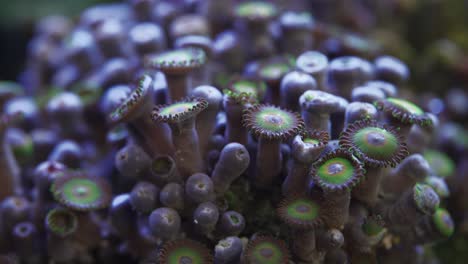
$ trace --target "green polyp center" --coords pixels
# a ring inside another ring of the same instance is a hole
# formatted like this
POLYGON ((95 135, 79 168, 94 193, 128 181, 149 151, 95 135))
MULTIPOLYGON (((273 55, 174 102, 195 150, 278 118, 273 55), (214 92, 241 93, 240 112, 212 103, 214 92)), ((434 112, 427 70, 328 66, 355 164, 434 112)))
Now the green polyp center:
POLYGON ((247 81, 248 80, 244 80, 236 82, 232 85, 232 87, 233 91, 240 94, 240 93, 244 93, 257 95, 258 94, 257 87, 256 89, 257 85, 255 82, 247 81))
POLYGON ((282 63, 273 63, 267 65, 260 70, 260 74, 263 78, 272 79, 277 79, 281 77, 288 72, 290 68, 288 64, 282 63))
POLYGON ((305 97, 305 101, 309 101, 307 102, 314 100, 312 99, 317 98, 311 93, 306 93, 304 99, 305 97))
POLYGON ((17 145, 13 146, 13 152, 16 158, 17 157, 21 161, 28 160, 34 153, 34 146, 32 138, 28 136, 28 137, 25 138, 24 141, 17 145))
POLYGON ((431 211, 439 206, 438 196, 437 195, 429 185, 425 184, 417 183, 413 188, 413 198, 415 202, 415 203, 420 210, 426 213, 431 211))
POLYGON ((249 2, 241 4, 237 9, 236 12, 239 16, 246 17, 262 17, 266 18, 271 17, 275 15, 277 11, 275 7, 270 3, 257 1, 259 2, 249 2))
POLYGON ((345 158, 336 157, 331 159, 330 159, 325 162, 318 168, 317 173, 318 177, 324 182, 328 184, 335 184, 340 185, 345 183, 354 176, 355 169, 351 161, 345 158))
POLYGON ((159 113, 161 116, 165 116, 168 117, 177 115, 191 111, 197 104, 198 103, 192 102, 178 102, 180 103, 175 103, 173 104, 163 108, 159 113))
POLYGON ((102 191, 99 187, 94 181, 87 179, 80 178, 78 179, 71 179, 64 184, 62 188, 63 188, 63 192, 66 199, 75 204, 82 204, 84 205, 91 204, 98 200, 101 196, 102 191))
POLYGON ((370 236, 374 236, 379 234, 383 229, 383 227, 376 222, 371 220, 366 222, 362 225, 362 229, 366 235, 370 236))
POLYGON ((240 223, 240 219, 235 215, 231 215, 230 218, 230 219, 232 223, 237 225, 238 224, 240 223))
POLYGON ((294 201, 287 206, 287 213, 288 217, 293 218, 299 220, 307 221, 311 221, 316 219, 319 213, 319 205, 314 202, 310 200, 304 199, 299 199, 294 201))
POLYGON ((200 253, 195 249, 192 248, 188 246, 181 246, 175 249, 174 249, 169 253, 168 258, 168 263, 171 264, 204 264, 204 259, 200 253))
POLYGON ((182 49, 180 50, 176 50, 165 52, 161 54, 156 57, 156 63, 158 64, 173 63, 171 62, 177 63, 175 64, 189 62, 195 59, 196 59, 193 53, 189 50, 186 50, 182 49))
POLYGON ((358 130, 358 132, 354 134, 353 139, 354 144, 367 156, 377 159, 386 159, 392 157, 397 150, 399 146, 398 140, 396 136, 390 132, 384 129, 377 127, 369 127, 358 130))
POLYGON ((303 142, 308 144, 315 145, 320 143, 320 141, 316 139, 310 138, 306 138, 302 140, 304 141, 303 142))
POLYGON ((449 176, 453 174, 455 170, 455 164, 451 158, 447 155, 444 153, 438 151, 432 150, 428 150, 424 152, 424 157, 427 161, 436 174, 441 177, 445 177, 449 176))
POLYGON ((454 230, 454 224, 452 219, 450 215, 445 209, 439 208, 438 208, 432 217, 433 222, 441 234, 447 237, 451 236, 453 234, 454 230))
POLYGON ((251 256, 252 256, 255 262, 252 263, 263 263, 267 264, 282 263, 284 256, 280 246, 279 246, 275 243, 268 241, 263 241, 255 245, 255 247, 253 248, 251 256))
POLYGON ((152 164, 152 167, 153 171, 160 174, 169 172, 171 168, 172 164, 165 158, 159 158, 155 160, 154 160, 152 164))
POLYGON ((423 115, 424 113, 424 111, 418 106, 406 100, 395 98, 387 98, 387 101, 398 107, 399 107, 409 112, 414 115, 423 115))
POLYGON ((76 228, 77 220, 75 216, 71 213, 67 211, 63 210, 53 210, 48 213, 47 218, 47 222, 50 229, 57 234, 64 235, 71 232, 76 228))
POLYGON ((288 130, 294 126, 294 117, 289 113, 273 107, 266 107, 257 113, 256 118, 256 122, 262 129, 267 130, 273 132, 280 132, 288 130))

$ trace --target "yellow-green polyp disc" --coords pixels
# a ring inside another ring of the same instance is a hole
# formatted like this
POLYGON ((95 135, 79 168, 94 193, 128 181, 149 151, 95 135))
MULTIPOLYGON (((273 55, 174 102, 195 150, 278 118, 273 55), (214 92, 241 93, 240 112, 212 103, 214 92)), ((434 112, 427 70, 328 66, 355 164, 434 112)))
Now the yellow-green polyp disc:
POLYGON ((362 229, 366 235, 370 236, 374 236, 379 234, 383 229, 383 227, 374 221, 370 221, 368 222, 367 222, 362 225, 362 229))
POLYGON ((209 251, 206 247, 199 243, 198 242, 186 239, 182 239, 166 243, 162 249, 159 255, 157 263, 164 264, 199 264, 212 263, 213 261, 209 251))
POLYGON ((433 222, 436 227, 441 234, 447 237, 451 236, 453 234, 454 230, 454 224, 452 219, 448 211, 442 208, 438 208, 432 217, 433 222))
POLYGON ((277 264, 281 264, 284 258, 284 254, 281 247, 271 241, 262 241, 262 242, 255 244, 250 253, 250 259, 251 263, 277 264))
POLYGON ((238 81, 232 84, 232 88, 231 90, 236 93, 244 93, 249 94, 258 95, 257 84, 256 82, 245 80, 240 80, 242 81, 238 81))
POLYGON ((276 79, 280 78, 284 75, 290 70, 290 66, 288 64, 282 63, 272 63, 263 67, 260 71, 260 75, 262 78, 271 79, 276 79))
POLYGON ((354 145, 360 149, 360 151, 368 157, 379 160, 385 160, 389 159, 398 151, 399 147, 399 141, 397 137, 389 131, 379 127, 367 127, 359 130, 354 134, 353 139, 354 145))
POLYGON ((199 103, 197 102, 178 102, 180 103, 175 103, 163 108, 159 113, 159 115, 169 117, 182 114, 190 111, 199 103))
POLYGON ((160 64, 173 62, 175 63, 188 62, 194 59, 193 54, 189 49, 181 49, 179 50, 174 50, 165 52, 160 54, 156 59, 156 63, 160 64))
POLYGON ((326 161, 318 167, 317 171, 317 175, 322 182, 328 185, 341 185, 345 184, 351 180, 355 174, 355 169, 352 162, 346 158, 340 157, 336 157, 330 159, 326 161))
POLYGON ((445 177, 449 176, 453 174, 455 170, 455 164, 453 160, 446 154, 445 153, 434 150, 426 150, 423 155, 424 157, 428 162, 433 171, 435 172, 436 176, 445 177))
POLYGON ((319 140, 311 138, 305 138, 303 141, 303 142, 308 144, 315 145, 320 143, 319 140))
POLYGON ((288 217, 303 221, 311 221, 315 220, 318 216, 319 212, 319 205, 313 201, 312 200, 304 199, 298 199, 294 201, 293 201, 288 204, 286 209, 287 215, 288 217))
POLYGON ((412 114, 415 115, 422 115, 425 113, 424 112, 420 107, 413 103, 406 100, 401 99, 397 98, 387 98, 387 101, 400 108, 407 111, 412 114))
POLYGON ((94 204, 100 199, 102 195, 102 191, 98 185, 93 181, 89 179, 79 178, 75 179, 71 179, 62 186, 62 190, 65 199, 67 199, 69 203, 74 204, 78 206, 85 206, 89 205, 94 204))
POLYGON ((262 18, 267 18, 275 16, 277 12, 277 10, 273 4, 266 2, 256 1, 252 1, 254 2, 248 2, 240 4, 237 8, 236 11, 237 16, 241 17, 262 18))
POLYGON ((192 248, 189 246, 182 246, 172 250, 168 255, 169 264, 183 264, 187 263, 194 264, 204 264, 203 262, 204 258, 202 256, 196 249, 192 248))
POLYGON ((77 217, 73 212, 66 209, 56 208, 49 211, 46 216, 45 221, 46 226, 50 231, 59 236, 64 237, 72 233, 77 229, 78 221, 77 217))
POLYGON ((278 133, 289 130, 295 126, 295 122, 294 118, 290 113, 274 107, 263 107, 256 115, 256 120, 257 126, 265 130, 273 132, 278 133))

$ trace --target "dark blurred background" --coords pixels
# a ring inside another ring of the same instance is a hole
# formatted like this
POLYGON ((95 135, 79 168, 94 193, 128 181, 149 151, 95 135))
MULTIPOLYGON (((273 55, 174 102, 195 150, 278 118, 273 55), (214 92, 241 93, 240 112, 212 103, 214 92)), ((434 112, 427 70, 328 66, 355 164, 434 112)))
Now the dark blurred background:
MULTIPOLYGON (((468 80, 468 0, 333 0, 303 0, 306 9, 319 19, 321 14, 314 13, 313 5, 328 5, 340 20, 332 22, 352 29, 367 37, 376 41, 382 46, 384 52, 398 57, 409 64, 412 74, 412 87, 419 89, 442 90, 440 86, 450 86, 459 85, 461 81, 466 84, 468 80), (426 76, 433 76, 430 80, 426 76)), ((106 2, 116 2, 108 0, 19 0, 7 1, 3 0, 0 9, 0 79, 15 80, 20 72, 24 65, 28 41, 32 38, 35 23, 42 17, 55 14, 63 14, 75 20, 83 9, 94 4, 106 2)), ((272 0, 283 6, 299 1, 272 0)), ((169 0, 171 1, 188 2, 192 4, 203 0, 169 0)))
POLYGON ((24 65, 28 41, 31 39, 34 31, 34 24, 42 17, 55 14, 62 14, 75 19, 83 9, 97 3, 113 2, 109 0, 18 0, 8 1, 2 0, 0 11, 0 79, 7 79, 12 80, 16 79, 24 65))

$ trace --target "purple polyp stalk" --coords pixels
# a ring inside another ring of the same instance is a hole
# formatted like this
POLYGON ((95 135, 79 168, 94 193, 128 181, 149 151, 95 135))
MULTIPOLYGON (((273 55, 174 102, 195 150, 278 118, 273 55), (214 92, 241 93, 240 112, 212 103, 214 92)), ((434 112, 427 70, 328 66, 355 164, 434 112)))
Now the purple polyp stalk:
POLYGON ((324 191, 324 210, 323 215, 324 213, 325 222, 329 228, 333 228, 343 230, 344 226, 348 220, 349 216, 349 208, 351 200, 351 190, 345 190, 341 192, 330 192, 324 191))
POLYGON ((357 186, 353 188, 352 193, 352 197, 357 200, 363 203, 371 208, 375 206, 378 200, 378 196, 383 175, 383 168, 377 168, 366 166, 365 171, 366 169, 366 174, 363 180, 357 186))
POLYGON ((6 128, 0 128, 0 177, 1 181, 0 196, 0 202, 7 197, 15 194, 19 194, 21 190, 20 187, 20 169, 9 145, 6 138, 6 128))
POLYGON ((199 86, 193 90, 193 95, 197 97, 201 97, 205 99, 208 103, 208 107, 197 116, 196 127, 199 139, 200 152, 202 156, 206 156, 207 152, 208 152, 210 140, 216 125, 216 117, 221 107, 222 95, 215 87, 209 86, 199 86))
POLYGON ((113 122, 126 122, 130 128, 131 131, 135 131, 141 138, 144 142, 143 146, 148 153, 152 156, 159 154, 164 155, 172 155, 174 151, 173 147, 171 143, 169 129, 166 124, 160 122, 156 123, 152 121, 150 113, 154 104, 153 101, 153 94, 152 79, 148 76, 144 76, 139 81, 137 89, 142 89, 138 92, 133 92, 134 94, 130 95, 136 98, 132 101, 129 97, 128 107, 134 108, 127 110, 123 105, 124 111, 130 111, 116 114, 117 116, 113 122))
POLYGON ((301 194, 307 192, 310 180, 309 176, 309 170, 311 165, 319 156, 322 152, 326 145, 322 142, 318 143, 321 145, 310 145, 304 142, 302 136, 298 135, 292 140, 291 146, 291 150, 292 154, 289 160, 289 168, 287 176, 282 185, 282 194, 285 196, 296 194, 301 194))
POLYGON ((267 188, 271 187, 280 174, 282 165, 281 144, 281 140, 271 140, 260 137, 258 141, 258 149, 256 161, 256 174, 254 179, 254 183, 257 187, 262 188, 267 188))
POLYGON ((292 250, 297 258, 303 261, 314 263, 313 261, 317 259, 316 242, 315 229, 311 229, 309 230, 294 230, 293 235, 294 233, 294 239, 292 245, 292 250))
POLYGON ((195 117, 194 117, 175 123, 169 123, 171 129, 173 138, 172 141, 176 150, 174 156, 176 163, 180 173, 185 180, 191 175, 197 172, 204 172, 204 163, 201 156, 200 152, 198 136, 195 126, 195 117))
POLYGON ((302 114, 301 114, 304 120, 305 124, 309 131, 310 130, 316 130, 327 131, 331 136, 331 129, 330 114, 328 113, 320 113, 304 110, 303 109, 302 114))
POLYGON ((246 145, 248 141, 248 129, 241 125, 243 112, 248 106, 247 104, 238 102, 234 99, 228 96, 224 96, 223 104, 226 115, 227 122, 226 123, 225 138, 226 142, 236 142, 241 144, 246 145))

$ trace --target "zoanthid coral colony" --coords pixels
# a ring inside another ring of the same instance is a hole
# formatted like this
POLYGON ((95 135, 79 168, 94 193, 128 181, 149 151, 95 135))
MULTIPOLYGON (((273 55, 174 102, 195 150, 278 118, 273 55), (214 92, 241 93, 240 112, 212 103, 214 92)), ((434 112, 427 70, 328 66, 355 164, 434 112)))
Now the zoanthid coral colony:
POLYGON ((338 26, 331 17, 336 11, 320 1, 311 1, 313 15, 305 10, 306 1, 252 1, 240 3, 230 0, 181 1, 129 0, 122 3, 97 5, 86 10, 75 20, 57 16, 44 18, 38 25, 28 50, 26 68, 17 82, 0 82, 0 253, 3 258, 29 264, 46 263, 274 264, 303 263, 435 263, 437 258, 430 245, 450 237, 457 228, 467 231, 468 209, 466 199, 460 198, 468 185, 466 130, 451 119, 451 113, 435 112, 421 98, 412 96, 408 89, 410 70, 402 60, 385 54, 372 39, 362 38, 359 46, 345 38, 353 29, 338 26))

